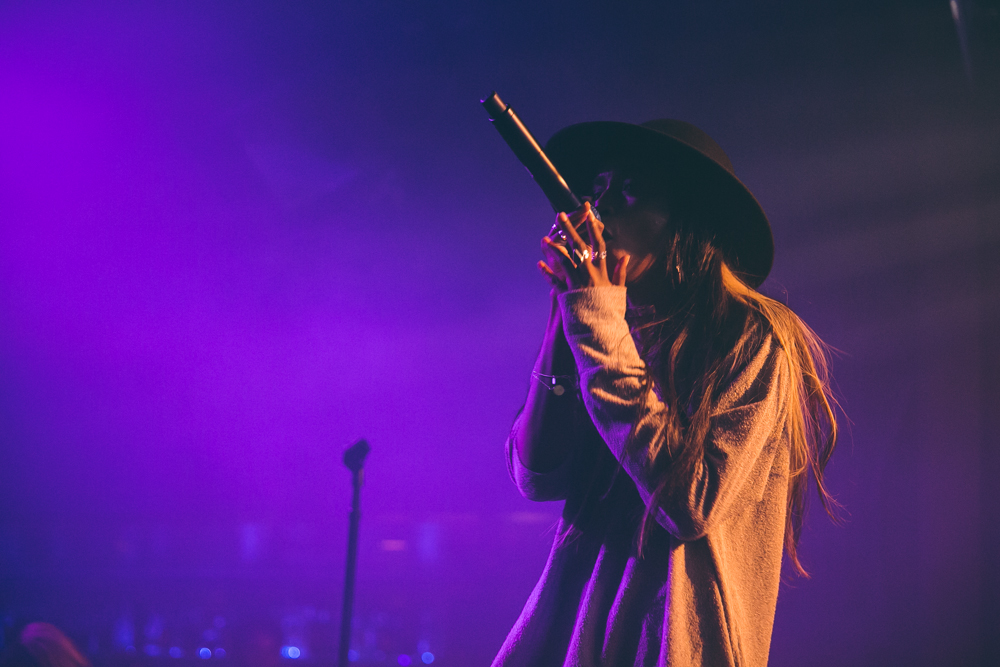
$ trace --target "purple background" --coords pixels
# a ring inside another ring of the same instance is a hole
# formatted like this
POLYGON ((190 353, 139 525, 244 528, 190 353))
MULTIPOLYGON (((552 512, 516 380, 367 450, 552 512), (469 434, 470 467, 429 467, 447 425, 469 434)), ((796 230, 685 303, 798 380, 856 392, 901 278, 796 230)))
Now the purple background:
POLYGON ((43 618, 63 626, 98 662, 165 662, 172 647, 190 662, 202 647, 242 664, 277 664, 282 646, 300 648, 301 660, 330 663, 335 650, 350 483, 339 451, 361 435, 373 443, 364 490, 355 643, 363 664, 397 664, 433 651, 440 666, 486 664, 498 648, 541 570, 560 507, 523 501, 508 480, 500 446, 523 398, 548 307, 547 288, 533 266, 552 211, 486 120, 477 100, 496 88, 542 140, 570 122, 675 117, 696 122, 720 142, 772 218, 778 256, 764 291, 786 300, 840 353, 833 366, 849 425, 829 471, 830 486, 847 510, 840 528, 815 511, 801 546, 812 580, 795 579, 780 595, 771 653, 773 665, 983 665, 1000 663, 998 397, 1000 150, 997 53, 1000 36, 996 2, 961 2, 959 31, 946 2, 576 3, 352 2, 4 3, 0 8, 0 616, 6 626, 43 618))

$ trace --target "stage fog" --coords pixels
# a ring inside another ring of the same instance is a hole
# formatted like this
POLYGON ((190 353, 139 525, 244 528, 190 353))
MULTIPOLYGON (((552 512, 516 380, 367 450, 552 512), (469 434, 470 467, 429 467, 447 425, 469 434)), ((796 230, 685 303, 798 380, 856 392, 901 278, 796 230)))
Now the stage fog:
POLYGON ((696 123, 718 140, 768 213, 776 242, 775 266, 762 291, 791 305, 831 346, 844 435, 827 474, 845 521, 834 526, 814 501, 800 551, 811 579, 789 576, 779 595, 770 665, 987 665, 1000 658, 998 451, 999 224, 998 17, 992 2, 790 3, 465 3, 443 0, 427 3, 61 3, 14 1, 0 7, 0 619, 7 629, 40 619, 61 626, 96 666, 226 659, 237 664, 335 663, 352 478, 340 459, 344 447, 363 437, 373 446, 365 470, 351 658, 358 665, 484 665, 491 661, 531 591, 547 558, 560 505, 523 500, 509 479, 502 446, 526 393, 549 307, 549 287, 535 266, 554 214, 541 193, 491 126, 478 100, 496 89, 542 141, 571 122, 679 118, 696 123))

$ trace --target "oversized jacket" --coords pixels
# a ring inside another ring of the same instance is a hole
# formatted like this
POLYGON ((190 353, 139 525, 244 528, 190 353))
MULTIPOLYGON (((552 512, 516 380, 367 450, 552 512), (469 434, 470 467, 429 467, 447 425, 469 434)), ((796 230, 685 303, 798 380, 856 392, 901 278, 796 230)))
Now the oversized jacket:
POLYGON ((667 407, 645 379, 646 370, 625 321, 626 297, 623 287, 598 287, 566 292, 559 297, 565 332, 577 365, 583 404, 601 438, 582 442, 556 470, 542 474, 526 469, 511 439, 507 443, 508 468, 521 494, 532 500, 565 500, 562 518, 545 569, 493 664, 497 667, 704 665, 765 666, 767 661, 780 578, 789 474, 789 443, 786 426, 790 371, 783 350, 770 335, 714 407, 704 458, 688 492, 653 508, 656 525, 648 535, 641 559, 637 554, 637 528, 658 484, 649 459, 648 446, 662 435, 667 407))

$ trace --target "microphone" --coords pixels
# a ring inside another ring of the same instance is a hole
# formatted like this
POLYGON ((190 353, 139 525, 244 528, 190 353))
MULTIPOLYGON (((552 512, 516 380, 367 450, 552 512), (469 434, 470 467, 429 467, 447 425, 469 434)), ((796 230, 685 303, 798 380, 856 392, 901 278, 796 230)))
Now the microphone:
MULTIPOLYGON (((582 202, 571 190, 566 182, 531 133, 509 105, 505 104, 495 92, 480 102, 489 114, 490 121, 541 189, 556 212, 572 212, 581 207, 582 202)), ((563 233, 555 225, 550 235, 557 232, 561 238, 563 233)), ((592 208, 593 215, 600 220, 597 208, 592 208)))

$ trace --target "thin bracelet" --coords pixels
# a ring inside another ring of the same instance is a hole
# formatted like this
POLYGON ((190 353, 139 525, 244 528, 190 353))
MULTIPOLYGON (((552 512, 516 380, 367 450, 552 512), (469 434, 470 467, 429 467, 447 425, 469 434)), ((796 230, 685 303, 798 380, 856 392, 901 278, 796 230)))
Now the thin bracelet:
POLYGON ((541 383, 547 389, 557 396, 561 396, 566 392, 567 388, 575 385, 575 377, 570 375, 548 375, 533 371, 531 376, 541 383))

